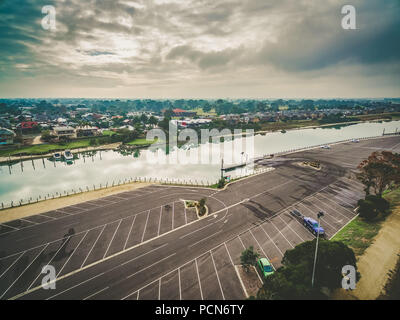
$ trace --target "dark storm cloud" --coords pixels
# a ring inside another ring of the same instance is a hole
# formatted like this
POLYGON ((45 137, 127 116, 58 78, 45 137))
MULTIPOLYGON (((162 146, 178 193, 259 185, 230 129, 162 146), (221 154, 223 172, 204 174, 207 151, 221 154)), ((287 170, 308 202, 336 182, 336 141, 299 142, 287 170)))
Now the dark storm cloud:
POLYGON ((315 0, 135 0, 0 0, 0 90, 4 84, 13 80, 18 88, 18 80, 39 78, 52 87, 55 77, 60 76, 59 83, 78 84, 96 87, 97 79, 100 87, 107 85, 126 86, 148 83, 156 86, 163 86, 169 81, 183 87, 191 80, 197 83, 227 86, 227 94, 236 92, 234 79, 239 71, 241 83, 248 83, 249 87, 264 81, 284 89, 287 83, 295 83, 299 78, 308 80, 324 76, 326 83, 334 84, 339 79, 354 77, 355 81, 377 77, 383 84, 392 83, 392 91, 400 86, 400 1, 396 0, 315 0), (57 11, 57 32, 49 32, 41 28, 41 8, 45 5, 54 5, 57 11), (355 5, 357 12, 357 30, 342 30, 341 25, 341 7, 345 4, 355 5))

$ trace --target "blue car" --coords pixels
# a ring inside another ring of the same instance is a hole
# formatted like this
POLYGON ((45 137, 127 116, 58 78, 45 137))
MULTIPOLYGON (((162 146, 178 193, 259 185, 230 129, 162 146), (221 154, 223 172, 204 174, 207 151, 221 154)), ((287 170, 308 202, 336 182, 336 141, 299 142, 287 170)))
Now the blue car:
POLYGON ((303 219, 303 223, 305 227, 311 231, 316 237, 318 233, 319 230, 319 235, 322 236, 326 235, 324 229, 320 226, 318 229, 318 222, 315 220, 309 217, 304 217, 303 219))

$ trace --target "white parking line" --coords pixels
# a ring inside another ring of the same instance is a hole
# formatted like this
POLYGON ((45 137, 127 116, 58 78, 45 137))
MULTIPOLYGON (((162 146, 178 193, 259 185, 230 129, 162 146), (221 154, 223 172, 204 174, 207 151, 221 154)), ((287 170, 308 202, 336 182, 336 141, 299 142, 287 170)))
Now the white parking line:
POLYGON ((135 215, 130 228, 129 232, 124 245, 124 249, 123 249, 124 251, 127 245, 128 241, 128 240, 130 236, 132 229, 136 219, 137 215, 135 215))
POLYGON ((157 264, 158 264, 163 261, 177 254, 175 253, 174 253, 170 255, 162 259, 161 259, 154 263, 145 267, 146 268, 143 268, 126 277, 126 279, 128 279, 141 272, 148 269, 157 264))
POLYGON ((187 223, 187 217, 186 206, 184 203, 184 208, 185 222, 185 226, 187 223))
POLYGON ((149 217, 150 211, 149 209, 147 216, 145 224, 143 231, 143 233, 141 238, 141 242, 143 242, 146 229, 149 217))
POLYGON ((200 279, 199 272, 198 268, 197 259, 195 259, 196 269, 198 279, 199 285, 201 296, 201 300, 204 300, 203 295, 201 284, 200 279))
POLYGON ((112 237, 104 254, 103 259, 105 258, 113 241, 118 230, 121 224, 122 220, 122 218, 119 222, 117 227, 112 237))
MULTIPOLYGON (((316 204, 314 203, 316 202, 312 202, 312 205, 318 209, 318 211, 322 211, 326 216, 330 217, 337 223, 341 224, 343 220, 344 219, 340 220, 339 220, 331 214, 321 208, 316 204)), ((345 216, 346 220, 347 219, 349 218, 345 216)))
POLYGON ((32 221, 21 218, 19 218, 19 220, 33 224, 37 225, 39 223, 32 221))
POLYGON ((246 248, 239 234, 238 237, 244 249, 246 249, 246 248))
POLYGON ((23 271, 12 283, 3 293, 0 297, 1 300, 4 296, 19 279, 25 272, 33 263, 41 254, 48 246, 50 244, 47 244, 36 256, 31 262, 23 271))
POLYGON ((180 268, 180 267, 176 270, 178 270, 178 275, 179 291, 179 299, 182 300, 181 284, 180 268))
POLYGON ((174 201, 172 204, 172 231, 174 228, 174 201))
POLYGON ((104 291, 108 289, 110 287, 106 287, 102 289, 84 298, 83 300, 87 300, 104 291))
POLYGON ((353 215, 355 215, 353 214, 355 213, 350 210, 342 206, 341 206, 329 198, 323 195, 324 194, 319 194, 322 196, 333 203, 340 206, 340 207, 349 212, 353 215))
POLYGON ((158 296, 158 300, 162 300, 160 299, 161 295, 161 278, 159 278, 159 285, 158 296))
POLYGON ((88 282, 94 279, 103 275, 105 273, 100 273, 93 277, 85 280, 77 284, 62 291, 54 295, 47 298, 45 299, 48 300, 49 300, 62 294, 83 284, 88 282))
POLYGON ((14 261, 0 276, 0 278, 5 274, 6 274, 9 269, 24 255, 26 251, 23 251, 25 252, 21 252, 23 253, 15 260, 14 261))
MULTIPOLYGON (((324 205, 329 208, 333 211, 337 212, 339 214, 346 219, 352 219, 347 216, 346 216, 341 213, 336 209, 316 197, 314 198, 316 199, 324 205)), ((341 208, 345 209, 347 209, 343 207, 339 205, 341 208)), ((354 216, 354 213, 352 213, 352 216, 354 216)))
POLYGON ((225 298, 221 284, 218 273, 215 263, 212 253, 211 249, 210 252, 210 253, 214 268, 217 278, 218 282, 221 292, 223 299, 224 301, 225 299, 225 298))
POLYGON ((299 239, 303 242, 305 242, 305 241, 295 230, 290 227, 290 224, 285 222, 280 215, 278 217, 285 223, 287 227, 291 229, 292 232, 296 234, 299 239))
MULTIPOLYGON (((62 248, 68 243, 68 239, 72 238, 71 237, 70 235, 62 244, 56 252, 52 257, 46 264, 46 265, 50 265, 53 260, 57 255, 62 248)), ((35 279, 32 282, 26 290, 27 291, 28 291, 40 276, 42 274, 40 271, 39 273, 35 279)))
POLYGON ((189 248, 191 248, 196 245, 216 235, 216 234, 220 234, 218 233, 222 232, 222 230, 220 230, 218 231, 213 234, 198 241, 190 245, 189 248))
MULTIPOLYGON (((337 228, 333 226, 325 219, 324 222, 334 230, 338 229, 337 228)), ((314 213, 312 210, 302 203, 300 203, 303 207, 307 209, 309 212, 314 213)))
POLYGON ((57 218, 45 215, 46 214, 38 214, 40 215, 53 220, 57 220, 57 218))
POLYGON ((72 253, 68 258, 58 273, 56 277, 57 279, 58 277, 61 273, 64 268, 70 260, 71 258, 74 254, 80 245, 86 237, 89 232, 90 231, 87 231, 78 244, 75 248, 72 253))
POLYGON ((161 219, 162 217, 162 205, 160 208, 160 214, 158 228, 157 236, 161 235, 160 234, 161 219))
POLYGON ((263 225, 262 223, 259 227, 262 229, 267 236, 271 243, 275 246, 282 256, 284 255, 283 253, 278 246, 277 246, 269 235, 263 227, 263 225))
MULTIPOLYGON (((331 187, 332 191, 333 191, 337 193, 338 193, 338 195, 334 195, 335 198, 340 197, 340 200, 346 204, 350 206, 354 206, 353 205, 343 199, 343 195, 342 195, 337 191, 332 188, 331 187)), ((327 197, 321 193, 321 195, 327 198, 329 197, 327 197)))
POLYGON ((3 224, 0 224, 2 226, 10 228, 16 230, 20 230, 20 229, 15 227, 3 224))
POLYGON ((81 269, 84 265, 89 256, 96 244, 103 232, 106 226, 107 225, 104 225, 101 231, 96 240, 91 248, 89 252, 85 258, 85 259, 82 264, 81 267, 81 269))
POLYGON ((264 255, 268 260, 270 260, 268 256, 265 252, 262 247, 258 241, 255 237, 252 231, 250 229, 249 231, 250 233, 254 239, 264 255))
POLYGON ((283 234, 275 225, 272 221, 271 219, 270 221, 272 225, 283 237, 289 244, 293 249, 294 247, 291 243, 283 234))

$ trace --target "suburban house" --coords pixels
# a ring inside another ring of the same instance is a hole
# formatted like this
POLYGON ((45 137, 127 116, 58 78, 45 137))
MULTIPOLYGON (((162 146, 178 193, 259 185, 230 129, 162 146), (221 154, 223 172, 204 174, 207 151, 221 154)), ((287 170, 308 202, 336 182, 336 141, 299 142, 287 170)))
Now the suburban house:
POLYGON ((75 130, 73 127, 65 126, 55 126, 57 127, 53 127, 53 133, 59 140, 61 137, 74 138, 75 136, 75 130))
POLYGON ((197 115, 197 113, 195 112, 193 112, 177 108, 172 110, 174 111, 173 112, 175 116, 182 117, 193 117, 197 115))
POLYGON ((14 132, 8 129, 4 128, 0 128, 0 145, 8 145, 13 144, 13 140, 15 136, 16 136, 14 132))
POLYGON ((93 136, 98 135, 99 131, 100 130, 96 127, 88 126, 81 126, 76 128, 76 133, 77 137, 82 137, 93 136))

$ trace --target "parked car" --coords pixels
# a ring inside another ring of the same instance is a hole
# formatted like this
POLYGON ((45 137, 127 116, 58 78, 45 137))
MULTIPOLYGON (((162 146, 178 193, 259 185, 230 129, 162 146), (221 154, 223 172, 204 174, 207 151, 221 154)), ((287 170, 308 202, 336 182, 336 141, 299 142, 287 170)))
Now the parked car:
POLYGON ((323 237, 325 234, 325 233, 324 229, 320 226, 318 228, 318 222, 312 218, 308 217, 303 217, 303 225, 308 229, 316 236, 317 236, 319 230, 319 235, 323 237))
POLYGON ((352 142, 355 143, 359 143, 359 139, 352 139, 352 142))
POLYGON ((330 149, 330 146, 328 145, 324 145, 320 147, 323 149, 330 149))
POLYGON ((266 258, 262 258, 257 261, 257 264, 264 277, 266 278, 274 273, 274 269, 272 265, 268 259, 266 258))

